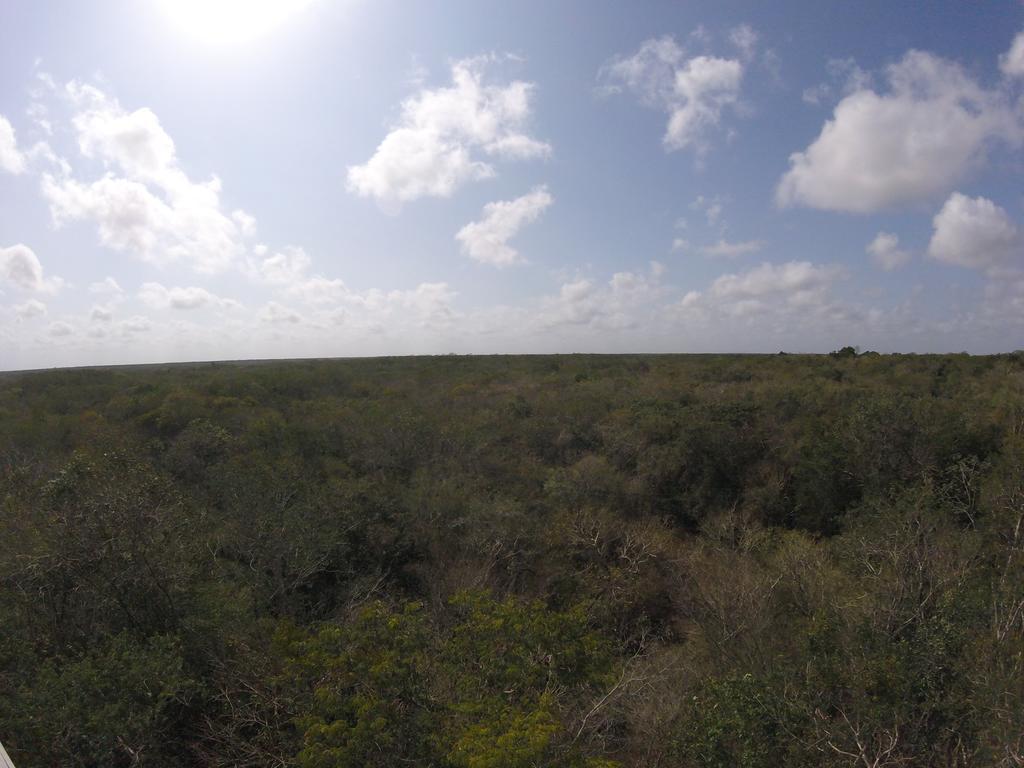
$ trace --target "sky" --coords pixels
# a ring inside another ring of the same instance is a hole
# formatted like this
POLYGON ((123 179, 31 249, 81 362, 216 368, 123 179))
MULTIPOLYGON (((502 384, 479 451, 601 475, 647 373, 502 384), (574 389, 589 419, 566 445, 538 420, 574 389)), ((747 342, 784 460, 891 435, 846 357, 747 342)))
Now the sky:
POLYGON ((635 352, 824 352, 848 345, 885 352, 1001 352, 1024 346, 1024 2, 666 2, 431 0, 0 0, 0 370, 79 365, 226 359, 465 353, 635 352))

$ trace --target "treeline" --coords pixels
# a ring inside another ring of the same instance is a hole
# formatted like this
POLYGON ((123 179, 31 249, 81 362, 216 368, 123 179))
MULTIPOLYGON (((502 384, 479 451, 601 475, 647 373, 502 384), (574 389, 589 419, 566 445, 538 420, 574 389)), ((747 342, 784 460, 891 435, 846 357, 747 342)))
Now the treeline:
POLYGON ((1024 357, 854 355, 446 357, 65 370, 0 376, 0 737, 18 768, 143 766, 530 768, 862 766, 1024 766, 1024 357))

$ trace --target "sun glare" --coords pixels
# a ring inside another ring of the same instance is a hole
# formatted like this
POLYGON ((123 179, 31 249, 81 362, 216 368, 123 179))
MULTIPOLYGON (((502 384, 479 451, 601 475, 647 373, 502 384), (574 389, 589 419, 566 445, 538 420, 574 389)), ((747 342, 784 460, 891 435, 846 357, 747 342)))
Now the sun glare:
POLYGON ((161 7, 174 23, 190 36, 208 44, 227 45, 250 42, 266 35, 278 27, 290 17, 312 4, 313 0, 161 0, 161 7))

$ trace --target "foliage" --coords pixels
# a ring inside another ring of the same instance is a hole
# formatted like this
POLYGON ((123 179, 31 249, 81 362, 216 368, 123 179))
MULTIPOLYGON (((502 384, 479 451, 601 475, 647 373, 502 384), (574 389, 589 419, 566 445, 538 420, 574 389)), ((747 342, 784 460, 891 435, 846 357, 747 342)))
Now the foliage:
POLYGON ((612 768, 616 766, 1015 766, 1024 756, 1024 356, 884 356, 845 346, 830 355, 457 357, 156 366, 2 374, 0 384, 0 736, 18 766, 274 768, 416 765, 433 768, 612 768))

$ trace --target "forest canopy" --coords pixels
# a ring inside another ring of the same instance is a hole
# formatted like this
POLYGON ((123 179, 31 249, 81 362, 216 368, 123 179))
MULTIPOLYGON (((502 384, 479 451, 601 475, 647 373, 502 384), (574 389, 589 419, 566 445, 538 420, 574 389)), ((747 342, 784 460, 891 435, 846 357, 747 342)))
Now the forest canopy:
POLYGON ((119 367, 0 374, 0 737, 16 766, 102 766, 530 768, 1024 765, 1024 353, 979 357, 860 354, 851 346, 831 355, 431 357, 119 367))

